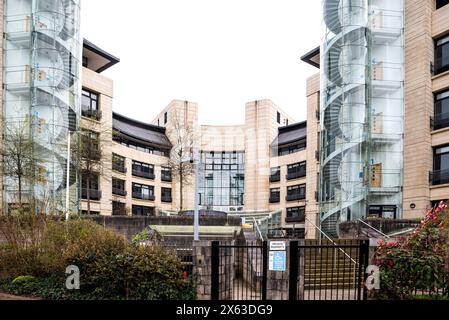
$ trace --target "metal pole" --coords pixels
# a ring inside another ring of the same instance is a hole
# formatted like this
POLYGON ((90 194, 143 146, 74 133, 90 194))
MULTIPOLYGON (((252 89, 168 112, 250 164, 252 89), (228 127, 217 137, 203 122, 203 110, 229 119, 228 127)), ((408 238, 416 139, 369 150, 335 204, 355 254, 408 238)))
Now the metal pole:
POLYGON ((194 220, 194 241, 199 241, 199 168, 200 170, 199 157, 197 156, 196 155, 194 159, 195 163, 195 197, 194 220))
POLYGON ((67 149, 68 147, 67 154, 67 167, 66 186, 66 202, 65 206, 66 210, 66 221, 70 220, 69 219, 69 205, 70 189, 69 191, 70 185, 70 172, 71 152, 71 139, 70 130, 68 133, 68 144, 67 149))

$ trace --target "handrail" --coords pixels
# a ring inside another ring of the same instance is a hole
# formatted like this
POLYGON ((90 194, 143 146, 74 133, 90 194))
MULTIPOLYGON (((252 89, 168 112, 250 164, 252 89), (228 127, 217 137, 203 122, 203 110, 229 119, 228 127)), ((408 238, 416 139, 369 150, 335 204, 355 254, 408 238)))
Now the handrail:
MULTIPOLYGON (((306 217, 306 220, 313 226, 327 239, 335 246, 338 247, 338 244, 333 240, 320 228, 313 223, 310 219, 306 217)), ((341 248, 339 248, 340 251, 344 253, 344 255, 348 258, 356 265, 358 265, 358 262, 357 262, 348 254, 341 248)))
POLYGON ((371 229, 378 233, 384 237, 388 238, 389 240, 391 237, 385 234, 379 230, 370 225, 364 221, 360 219, 356 220, 367 226, 371 229))
POLYGON ((264 241, 264 238, 258 225, 258 224, 257 220, 253 217, 253 230, 255 227, 256 231, 255 229, 257 235, 259 236, 260 240, 264 241))

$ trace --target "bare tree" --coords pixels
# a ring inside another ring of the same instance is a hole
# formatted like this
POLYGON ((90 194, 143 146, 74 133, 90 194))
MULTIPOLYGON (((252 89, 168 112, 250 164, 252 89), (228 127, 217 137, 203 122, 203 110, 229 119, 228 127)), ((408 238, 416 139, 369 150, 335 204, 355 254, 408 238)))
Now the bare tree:
POLYGON ((173 112, 171 116, 171 122, 167 132, 168 135, 174 143, 167 166, 171 171, 174 179, 179 182, 180 190, 180 211, 184 211, 184 198, 183 193, 184 187, 192 185, 194 179, 193 178, 195 171, 195 164, 191 161, 186 160, 193 157, 194 149, 198 140, 194 130, 193 126, 179 116, 177 112, 173 112))
POLYGON ((77 158, 79 162, 79 166, 81 175, 81 186, 82 197, 87 203, 87 214, 91 215, 91 205, 93 200, 101 196, 100 191, 94 189, 99 187, 99 180, 101 175, 105 179, 111 175, 106 174, 112 165, 112 156, 105 155, 106 147, 111 141, 112 128, 105 123, 89 120, 85 120, 82 124, 81 129, 78 152, 77 158))
MULTIPOLYGON (((30 136, 29 123, 28 121, 5 124, 3 142, 0 149, 0 154, 2 158, 3 166, 3 172, 7 180, 6 185, 10 188, 18 189, 13 191, 16 196, 15 200, 21 209, 23 208, 24 200, 24 188, 31 185, 34 178, 36 166, 36 160, 34 156, 34 145, 30 136)), ((25 200, 30 201, 31 199, 25 200)))

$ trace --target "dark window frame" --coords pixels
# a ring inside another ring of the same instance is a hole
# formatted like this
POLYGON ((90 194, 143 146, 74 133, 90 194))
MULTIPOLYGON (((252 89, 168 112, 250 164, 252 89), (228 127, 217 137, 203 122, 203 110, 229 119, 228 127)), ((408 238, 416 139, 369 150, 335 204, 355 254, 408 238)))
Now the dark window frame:
POLYGON ((146 201, 155 201, 155 190, 154 186, 137 183, 133 182, 132 185, 132 195, 133 199, 143 200, 146 201), (148 191, 148 194, 144 193, 144 191, 148 191))
POLYGON ((299 184, 301 185, 296 185, 287 187, 287 195, 286 200, 289 201, 302 201, 306 199, 306 184, 299 184))
POLYGON ((83 87, 82 91, 81 106, 82 116, 87 117, 93 119, 100 120, 101 118, 100 103, 101 95, 98 93, 89 89, 83 87), (85 100, 87 100, 88 98, 88 102, 89 103, 85 104, 85 100))
POLYGON ((307 161, 304 161, 293 164, 287 166, 287 180, 292 180, 296 179, 305 178, 307 173, 307 161))
POLYGON ((271 188, 270 191, 270 195, 269 202, 272 203, 280 203, 281 195, 281 189, 279 188, 271 188))
POLYGON ((132 162, 132 175, 136 177, 144 178, 148 179, 153 180, 155 179, 155 175, 154 172, 155 166, 152 164, 150 164, 134 160, 132 162))
POLYGON ((437 10, 444 7, 449 4, 449 0, 436 0, 436 10, 437 10))
POLYGON ((436 75, 440 74, 449 70, 449 35, 446 35, 440 38, 434 40, 435 51, 434 74, 436 75))
POLYGON ((153 207, 144 206, 138 205, 132 205, 132 215, 135 216, 154 216, 155 213, 154 212, 155 208, 153 207))
POLYGON ((287 208, 286 213, 286 223, 291 223, 296 222, 305 223, 306 207, 304 206, 296 206, 298 207, 293 207, 287 208))

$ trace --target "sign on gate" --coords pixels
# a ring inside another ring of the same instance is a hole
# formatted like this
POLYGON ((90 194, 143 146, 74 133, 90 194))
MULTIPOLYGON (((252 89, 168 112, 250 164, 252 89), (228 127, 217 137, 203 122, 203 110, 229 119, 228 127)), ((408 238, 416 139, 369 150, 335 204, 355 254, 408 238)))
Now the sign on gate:
POLYGON ((270 251, 269 256, 269 270, 272 271, 278 271, 285 272, 286 270, 286 251, 270 251))
POLYGON ((270 244, 270 251, 286 251, 286 242, 284 241, 271 241, 270 244))

